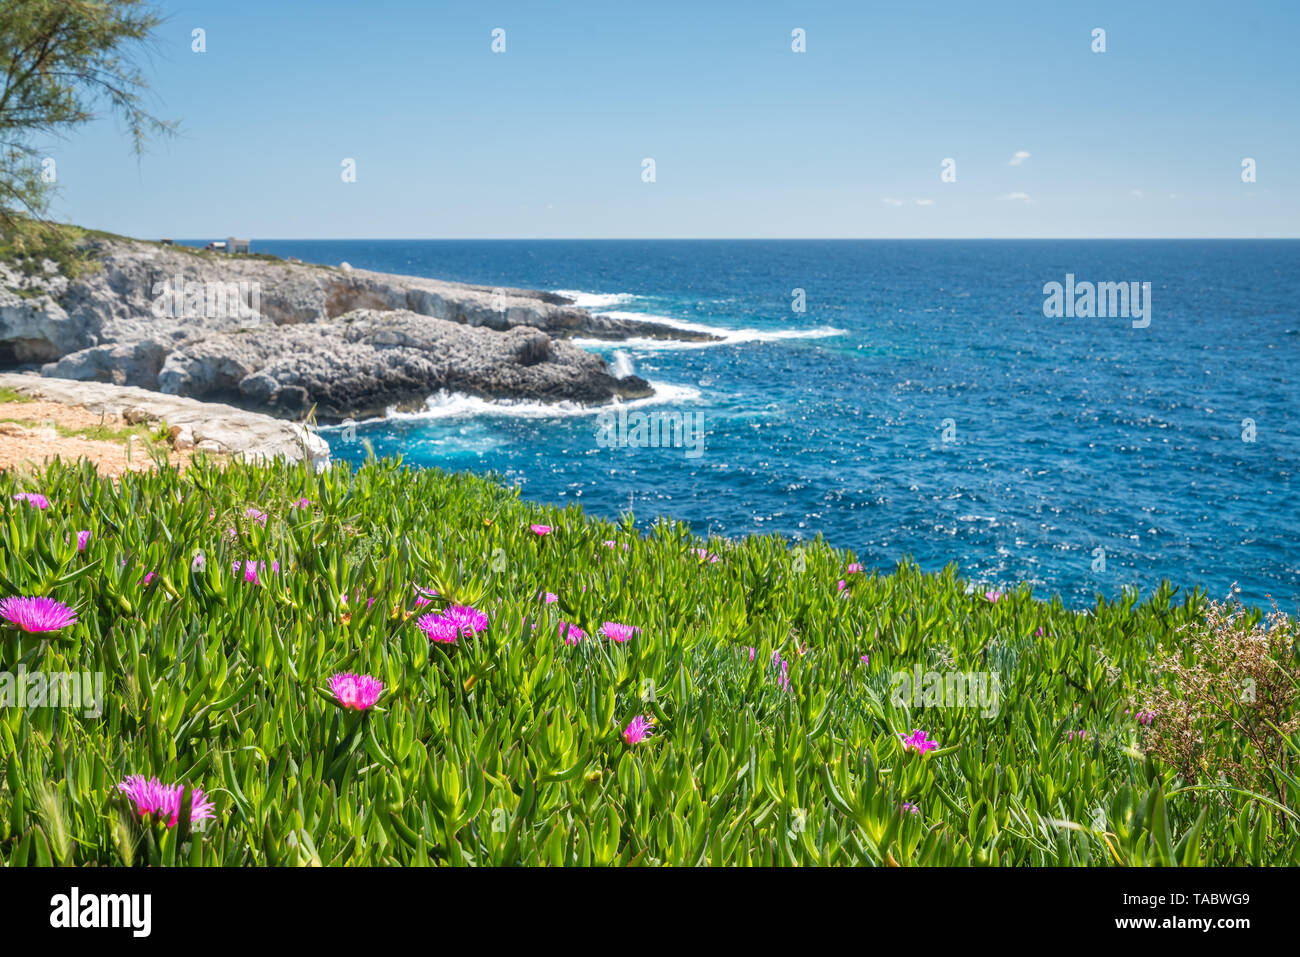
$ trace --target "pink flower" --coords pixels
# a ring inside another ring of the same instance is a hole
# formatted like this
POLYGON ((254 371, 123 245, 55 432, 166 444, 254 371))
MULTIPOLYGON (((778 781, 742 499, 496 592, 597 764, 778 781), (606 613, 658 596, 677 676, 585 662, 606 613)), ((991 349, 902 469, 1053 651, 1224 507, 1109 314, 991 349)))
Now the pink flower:
POLYGON ((920 754, 924 755, 930 751, 938 748, 938 743, 928 739, 924 731, 915 729, 910 736, 901 736, 904 751, 911 749, 917 750, 920 754))
POLYGON ((50 504, 48 500, 43 494, 35 493, 18 493, 13 495, 14 501, 24 501, 42 511, 48 509, 50 504))
POLYGON ((854 574, 863 572, 864 566, 859 563, 850 563, 846 568, 846 574, 854 574))
POLYGON ((335 673, 329 680, 329 688, 341 707, 364 712, 374 706, 384 687, 378 679, 368 675, 358 675, 351 673, 335 673))
POLYGON ((990 602, 995 603, 1003 597, 1004 593, 996 589, 985 591, 984 596, 990 602))
POLYGON ((552 531, 552 527, 547 525, 535 524, 531 524, 529 527, 533 533, 540 537, 547 535, 552 531))
POLYGON ((869 654, 861 654, 860 659, 864 665, 869 665, 869 654))
POLYGON ((470 606, 460 605, 455 605, 444 609, 441 618, 454 626, 459 634, 465 637, 472 637, 488 627, 489 620, 486 614, 470 606))
MULTIPOLYGON (((184 793, 184 786, 179 784, 165 785, 156 777, 147 779, 139 775, 131 775, 117 785, 118 790, 132 801, 138 814, 145 821, 161 821, 169 828, 174 827, 179 821, 180 804, 184 793)), ((206 797, 202 789, 194 787, 191 792, 191 803, 190 820, 194 822, 212 818, 214 806, 206 797)))
POLYGON ((642 742, 650 735, 654 721, 653 717, 636 716, 623 732, 623 739, 627 745, 632 746, 642 742))
POLYGON ((622 643, 628 641, 640 631, 640 627, 614 622, 605 622, 601 629, 601 634, 606 638, 616 643, 622 643))
POLYGON ((749 659, 751 662, 754 660, 756 651, 754 647, 749 647, 748 650, 749 659))
POLYGON ((716 563, 720 561, 719 557, 703 548, 693 548, 689 551, 702 563, 716 563))
POLYGON ((552 604, 558 602, 558 596, 554 593, 542 591, 544 592, 539 592, 538 598, 546 604, 552 604))
POLYGON ((1153 721, 1155 716, 1155 712, 1147 710, 1141 710, 1135 715, 1137 722, 1145 726, 1149 726, 1153 721))
POLYGON ((565 643, 569 645, 575 645, 587 637, 585 632, 578 626, 561 621, 559 624, 559 632, 560 636, 565 643))
MULTIPOLYGON (((615 549, 620 544, 614 540, 606 540, 602 543, 606 548, 615 549)), ((627 552, 631 547, 626 543, 622 543, 622 549, 627 552)))
POLYGON ((268 514, 250 506, 245 509, 244 515, 258 522, 261 526, 265 526, 269 517, 268 514))
POLYGON ((1081 741, 1085 740, 1087 736, 1087 730, 1079 730, 1077 731, 1070 731, 1067 737, 1067 741, 1073 741, 1076 737, 1081 741))
POLYGON ((155 573, 150 570, 139 583, 143 586, 147 586, 151 581, 154 577, 155 573))
POLYGON ((1044 631, 1041 626, 1036 630, 1035 635, 1037 637, 1044 637, 1044 631))
POLYGON ((302 509, 306 509, 310 507, 311 503, 309 499, 302 497, 290 504, 290 510, 302 509))
MULTIPOLYGON (((260 572, 266 572, 266 565, 264 561, 249 560, 244 562, 242 571, 245 582, 253 584, 261 584, 260 572)), ((239 561, 234 561, 232 568, 233 574, 239 575, 241 570, 239 561)), ((278 561, 272 561, 271 566, 272 573, 277 573, 281 570, 278 561)))
POLYGON ((848 586, 846 580, 840 579, 838 582, 838 592, 842 593, 846 592, 848 586))
POLYGON ((458 630, 455 624, 434 613, 428 613, 418 619, 416 623, 417 627, 426 634, 430 641, 444 643, 454 643, 458 636, 458 630))
POLYGON ((910 813, 915 816, 920 814, 918 806, 913 803, 905 802, 901 806, 901 811, 910 813))
POLYGON ((83 530, 77 532, 77 549, 79 553, 84 552, 92 534, 90 530, 83 530))
POLYGON ((47 597, 20 597, 14 596, 0 600, 0 617, 11 627, 30 634, 43 633, 57 631, 75 624, 78 619, 73 609, 54 599, 47 597))

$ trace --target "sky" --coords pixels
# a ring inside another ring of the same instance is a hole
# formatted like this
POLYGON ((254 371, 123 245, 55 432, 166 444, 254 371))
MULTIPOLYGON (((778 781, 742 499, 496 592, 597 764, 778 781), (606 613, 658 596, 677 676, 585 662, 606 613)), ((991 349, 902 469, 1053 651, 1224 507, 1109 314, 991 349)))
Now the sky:
POLYGON ((154 113, 180 123, 180 132, 137 158, 111 115, 41 145, 55 162, 59 191, 51 211, 60 220, 145 238, 728 238, 1300 237, 1300 2, 1161 0, 1106 2, 772 2, 389 0, 226 0, 155 4, 166 19, 143 61, 154 113), (1254 160, 1255 183, 1242 182, 1246 158, 1254 160), (493 52, 493 30, 504 30, 504 52, 493 52), (1093 52, 1097 28, 1105 30, 1105 52, 1093 52), (355 162, 355 181, 344 182, 344 160, 355 162), (193 51, 195 29, 202 29, 206 52, 193 51), (803 30, 805 50, 795 53, 794 30, 803 30), (950 158, 956 181, 941 178, 950 158))

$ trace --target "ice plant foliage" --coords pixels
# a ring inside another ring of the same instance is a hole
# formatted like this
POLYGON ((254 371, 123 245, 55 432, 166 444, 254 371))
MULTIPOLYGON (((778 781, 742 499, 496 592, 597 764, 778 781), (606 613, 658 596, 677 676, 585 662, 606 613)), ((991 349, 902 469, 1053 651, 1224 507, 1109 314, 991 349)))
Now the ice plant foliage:
POLYGON ((868 573, 822 539, 802 543, 803 575, 788 543, 770 533, 725 543, 670 526, 647 533, 567 509, 546 511, 484 478, 375 460, 325 469, 202 460, 113 479, 54 465, 33 479, 0 470, 0 497, 11 537, 0 548, 0 737, 21 759, 0 766, 0 866, 65 865, 265 866, 313 861, 344 866, 447 864, 684 865, 1294 865, 1300 858, 1289 738, 1300 731, 1300 630, 1293 619, 1275 621, 1162 588, 1143 601, 1100 602, 1084 616, 1024 589, 991 602, 989 585, 909 567, 868 573), (10 678, 21 666, 105 676, 102 710, 4 708, 10 678), (982 674, 997 671, 1001 709, 949 705, 937 680, 982 674), (199 823, 223 810, 222 834, 198 827, 185 846, 176 843, 184 785, 208 785, 187 806, 199 823), (1087 822, 1097 806, 1124 828, 1033 829, 1014 826, 1021 814, 1087 822), (892 676, 902 672, 946 700, 890 707, 892 676), (758 772, 817 823, 792 840, 790 818, 750 775, 758 772), (48 783, 58 789, 70 840, 55 848, 56 820, 35 798, 48 783), (16 495, 20 480, 50 491, 49 514, 16 495), (129 796, 147 839, 118 824, 129 796), (250 503, 279 519, 262 529, 242 515, 250 503), (1120 680, 1097 682, 1102 653, 1120 680), (229 523, 245 526, 243 543, 222 534, 229 523), (554 525, 542 543, 530 523, 554 525), (100 758, 116 773, 100 784, 100 758), (309 495, 308 515, 289 504, 309 495))
MULTIPOLYGON (((185 787, 181 784, 165 785, 156 777, 147 779, 140 775, 131 775, 117 785, 118 790, 132 802, 139 817, 147 823, 160 822, 171 828, 178 824, 185 787)), ((214 804, 208 800, 202 788, 194 787, 191 793, 191 805, 190 818, 191 824, 214 817, 214 804)))
POLYGON ((61 602, 49 597, 27 597, 15 596, 0 599, 0 616, 9 627, 31 634, 54 632, 69 627, 78 620, 74 610, 61 602))
POLYGON ((374 706, 383 690, 383 683, 376 678, 368 675, 359 675, 351 673, 336 673, 329 678, 330 691, 343 709, 365 711, 374 706))

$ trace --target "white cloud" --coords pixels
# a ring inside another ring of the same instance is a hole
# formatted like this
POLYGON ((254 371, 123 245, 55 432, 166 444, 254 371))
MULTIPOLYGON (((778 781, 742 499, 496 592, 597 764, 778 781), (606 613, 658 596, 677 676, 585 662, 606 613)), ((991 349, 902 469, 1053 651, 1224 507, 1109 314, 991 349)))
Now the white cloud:
POLYGON ((934 205, 934 200, 926 198, 924 199, 919 199, 915 200, 915 204, 919 206, 930 206, 934 205))
POLYGON ((997 197, 1003 201, 1015 201, 1032 202, 1031 198, 1028 193, 1020 192, 1013 192, 997 197))
POLYGON ((1144 195, 1143 191, 1139 189, 1130 189, 1130 195, 1136 198, 1142 198, 1144 195))
POLYGON ((904 201, 891 197, 883 197, 882 200, 885 204, 896 207, 900 207, 905 205, 904 201))
POLYGON ((1018 166, 1031 157, 1031 155, 1028 151, 1020 150, 1013 155, 1009 161, 1009 165, 1018 166))

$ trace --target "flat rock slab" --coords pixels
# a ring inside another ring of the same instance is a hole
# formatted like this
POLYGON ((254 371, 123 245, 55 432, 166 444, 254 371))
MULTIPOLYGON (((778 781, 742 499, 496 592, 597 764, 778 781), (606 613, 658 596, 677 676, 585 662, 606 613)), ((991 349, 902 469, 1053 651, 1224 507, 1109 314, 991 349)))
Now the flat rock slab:
POLYGON ((7 387, 27 397, 83 407, 95 413, 118 415, 128 422, 164 422, 171 428, 177 449, 192 447, 249 461, 260 461, 281 458, 294 462, 308 460, 319 467, 329 461, 330 447, 320 435, 293 422, 225 405, 151 391, 137 387, 46 377, 30 373, 0 373, 0 388, 7 387))

